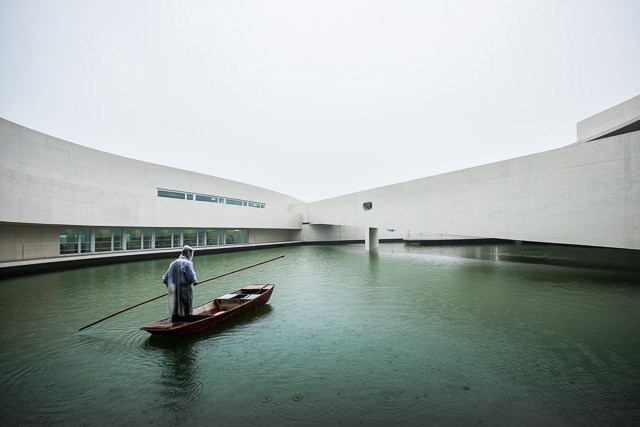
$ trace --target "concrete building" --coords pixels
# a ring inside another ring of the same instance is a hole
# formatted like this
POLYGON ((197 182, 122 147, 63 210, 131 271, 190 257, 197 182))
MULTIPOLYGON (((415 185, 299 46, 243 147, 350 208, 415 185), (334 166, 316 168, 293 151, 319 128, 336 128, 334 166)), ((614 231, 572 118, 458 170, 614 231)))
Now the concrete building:
POLYGON ((578 123, 576 142, 559 149, 309 203, 264 188, 220 178, 134 160, 83 147, 0 119, 0 266, 30 265, 70 259, 163 253, 187 243, 206 250, 251 245, 295 244, 305 242, 365 241, 367 249, 374 249, 380 239, 402 239, 412 235, 452 235, 640 250, 640 95, 578 123))
POLYGON ((380 229, 393 228, 415 233, 460 235, 513 240, 631 249, 640 250, 640 95, 628 101, 578 123, 578 142, 558 149, 440 175, 382 187, 312 203, 305 206, 304 221, 313 224, 357 225, 380 229), (362 209, 363 203, 371 203, 371 210, 362 209))

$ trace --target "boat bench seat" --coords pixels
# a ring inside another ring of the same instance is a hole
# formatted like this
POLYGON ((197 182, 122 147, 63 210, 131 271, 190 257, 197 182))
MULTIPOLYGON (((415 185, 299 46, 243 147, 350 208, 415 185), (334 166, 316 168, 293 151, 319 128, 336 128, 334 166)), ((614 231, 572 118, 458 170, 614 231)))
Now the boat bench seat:
POLYGON ((236 306, 244 304, 260 296, 260 294, 226 294, 216 299, 221 310, 228 310, 236 307, 236 306))
POLYGON ((262 294, 226 294, 216 299, 220 300, 224 300, 226 301, 230 300, 237 301, 241 301, 252 300, 260 296, 262 294))

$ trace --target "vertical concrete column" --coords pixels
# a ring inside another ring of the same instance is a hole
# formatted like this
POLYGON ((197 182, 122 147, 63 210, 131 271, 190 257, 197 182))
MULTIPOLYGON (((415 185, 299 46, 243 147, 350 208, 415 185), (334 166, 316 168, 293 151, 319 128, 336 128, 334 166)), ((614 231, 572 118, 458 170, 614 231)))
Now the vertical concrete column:
POLYGON ((365 251, 369 251, 377 249, 379 246, 379 237, 378 228, 365 227, 365 251))

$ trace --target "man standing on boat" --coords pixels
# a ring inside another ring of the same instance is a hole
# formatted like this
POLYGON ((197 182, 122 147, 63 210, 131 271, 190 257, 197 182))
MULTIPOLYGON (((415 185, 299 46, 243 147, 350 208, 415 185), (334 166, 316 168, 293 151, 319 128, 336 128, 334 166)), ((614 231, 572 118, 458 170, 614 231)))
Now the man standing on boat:
POLYGON ((169 267, 163 278, 163 283, 167 286, 168 296, 168 306, 169 312, 172 316, 172 321, 177 321, 184 320, 192 314, 193 308, 193 292, 192 287, 197 281, 196 274, 194 270, 192 260, 194 253, 194 249, 186 244, 182 250, 180 257, 172 262, 169 267))

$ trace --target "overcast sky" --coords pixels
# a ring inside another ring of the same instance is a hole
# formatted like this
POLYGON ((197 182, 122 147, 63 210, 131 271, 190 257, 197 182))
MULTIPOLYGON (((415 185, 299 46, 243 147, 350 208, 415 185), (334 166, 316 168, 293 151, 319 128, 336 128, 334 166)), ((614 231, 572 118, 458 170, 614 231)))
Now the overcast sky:
POLYGON ((0 0, 0 117, 68 141, 115 154, 253 184, 300 198, 308 202, 562 147, 576 141, 576 122, 640 94, 640 0, 377 1, 232 0, 174 1, 0 0))

